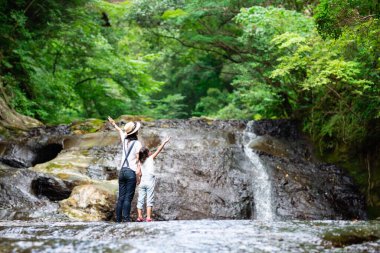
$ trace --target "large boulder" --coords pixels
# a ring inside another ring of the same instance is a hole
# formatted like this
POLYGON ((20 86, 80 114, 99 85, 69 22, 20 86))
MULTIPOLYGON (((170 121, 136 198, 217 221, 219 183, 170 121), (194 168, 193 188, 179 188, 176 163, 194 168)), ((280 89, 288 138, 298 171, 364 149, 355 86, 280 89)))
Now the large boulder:
POLYGON ((109 182, 98 184, 81 185, 74 188, 69 198, 61 201, 60 204, 60 210, 69 217, 76 220, 88 221, 92 221, 109 220, 113 218, 114 214, 116 200, 116 196, 117 182, 113 181, 109 181, 109 182))

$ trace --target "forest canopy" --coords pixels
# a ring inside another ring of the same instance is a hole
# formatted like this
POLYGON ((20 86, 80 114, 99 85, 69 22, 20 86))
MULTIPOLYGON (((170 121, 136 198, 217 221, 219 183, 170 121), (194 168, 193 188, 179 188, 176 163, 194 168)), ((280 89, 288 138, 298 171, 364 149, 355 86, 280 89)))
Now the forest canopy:
MULTIPOLYGON (((76 0, 59 1, 55 0, 2 0, 0 4, 0 80, 1 98, 12 108, 22 114, 33 117, 47 124, 68 123, 78 119, 116 117, 123 114, 150 116, 155 119, 170 118, 208 117, 216 119, 245 119, 250 120, 287 118, 298 121, 303 129, 320 148, 321 154, 334 154, 332 161, 342 160, 349 163, 351 154, 372 154, 370 148, 380 141, 380 3, 375 0, 296 0, 132 0, 128 1, 76 0)), ((364 183, 367 179, 363 172, 357 178, 364 183)))
POLYGON ((289 118, 301 121, 303 128, 328 149, 344 143, 361 144, 368 136, 371 126, 378 125, 380 115, 379 76, 380 47, 379 1, 337 0, 307 1, 225 0, 221 1, 203 0, 141 0, 121 1, 81 0, 59 1, 18 0, 0 2, 0 30, 0 87, 4 98, 10 106, 19 112, 49 124, 66 123, 79 119, 115 117, 122 114, 145 115, 155 118, 187 118, 195 116, 202 116, 220 119, 238 119, 289 118))

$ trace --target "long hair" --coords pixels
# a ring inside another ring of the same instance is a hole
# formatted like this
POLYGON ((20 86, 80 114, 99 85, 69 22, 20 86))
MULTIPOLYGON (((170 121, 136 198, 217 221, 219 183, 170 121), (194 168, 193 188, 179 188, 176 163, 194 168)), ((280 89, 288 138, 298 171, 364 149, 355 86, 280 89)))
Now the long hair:
POLYGON ((138 136, 138 130, 137 132, 127 136, 124 138, 127 139, 128 141, 137 140, 138 140, 137 134, 138 136))
POLYGON ((139 153, 139 161, 143 164, 145 161, 149 156, 149 149, 145 147, 141 148, 141 149, 139 153))

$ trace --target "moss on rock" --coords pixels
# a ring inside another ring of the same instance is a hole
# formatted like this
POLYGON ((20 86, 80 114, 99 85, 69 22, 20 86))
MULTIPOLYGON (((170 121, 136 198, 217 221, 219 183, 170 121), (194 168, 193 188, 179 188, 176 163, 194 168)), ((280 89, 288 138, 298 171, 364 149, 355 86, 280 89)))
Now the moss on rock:
POLYGON ((124 123, 131 121, 148 122, 153 121, 153 119, 149 117, 140 115, 123 115, 114 120, 118 122, 121 121, 126 122, 124 123))
POLYGON ((366 242, 376 241, 380 239, 380 229, 378 224, 374 224, 367 227, 348 227, 331 231, 326 232, 323 236, 323 241, 330 243, 335 247, 343 247, 355 244, 360 244, 366 242))
POLYGON ((84 121, 78 121, 73 123, 70 128, 73 133, 78 134, 93 133, 98 131, 102 129, 102 128, 105 123, 105 121, 98 119, 87 119, 84 121))

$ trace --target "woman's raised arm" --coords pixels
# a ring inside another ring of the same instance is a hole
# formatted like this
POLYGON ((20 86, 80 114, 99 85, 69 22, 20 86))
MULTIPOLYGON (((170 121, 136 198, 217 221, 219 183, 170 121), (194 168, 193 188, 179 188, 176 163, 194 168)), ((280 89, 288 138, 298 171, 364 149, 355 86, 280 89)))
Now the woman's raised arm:
POLYGON ((113 119, 109 116, 108 115, 108 120, 114 127, 119 133, 120 137, 120 138, 123 142, 123 136, 124 134, 122 129, 118 127, 113 119))

